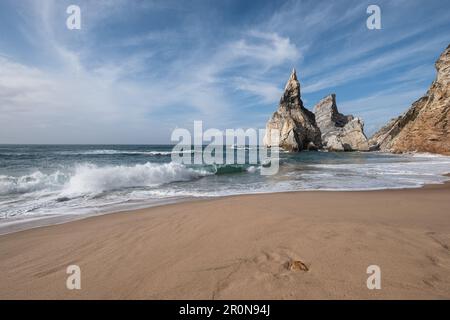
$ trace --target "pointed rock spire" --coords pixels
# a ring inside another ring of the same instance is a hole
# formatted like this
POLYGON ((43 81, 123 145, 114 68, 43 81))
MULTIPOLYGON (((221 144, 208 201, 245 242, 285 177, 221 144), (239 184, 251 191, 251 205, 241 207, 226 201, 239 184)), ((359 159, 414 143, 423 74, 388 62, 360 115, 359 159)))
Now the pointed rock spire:
POLYGON ((306 149, 316 149, 321 147, 321 142, 320 131, 316 124, 314 114, 304 107, 300 95, 300 85, 294 68, 285 87, 284 95, 281 97, 278 109, 272 116, 266 126, 266 135, 264 139, 265 146, 273 146, 271 139, 271 134, 272 130, 278 130, 279 139, 278 146, 289 151, 300 151, 306 149))
POLYGON ((297 78, 297 76, 295 68, 294 67, 289 78, 286 84, 284 91, 285 91, 280 101, 281 105, 284 101, 288 106, 295 107, 303 107, 303 103, 300 98, 301 97, 300 88, 300 84, 297 78))
POLYGON ((294 67, 291 73, 290 78, 290 79, 297 80, 297 76, 295 67, 294 67))

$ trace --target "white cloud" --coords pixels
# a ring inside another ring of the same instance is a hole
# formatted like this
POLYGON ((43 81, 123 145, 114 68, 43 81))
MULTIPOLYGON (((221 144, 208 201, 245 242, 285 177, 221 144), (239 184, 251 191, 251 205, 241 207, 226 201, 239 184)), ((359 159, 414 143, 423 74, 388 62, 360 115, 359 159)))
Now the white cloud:
POLYGON ((253 31, 248 33, 247 37, 231 43, 225 47, 226 57, 234 63, 247 63, 253 65, 257 65, 265 71, 269 70, 271 68, 282 64, 288 61, 297 61, 300 57, 300 53, 296 46, 292 43, 288 37, 282 37, 276 33, 266 33, 253 31))
POLYGON ((263 103, 276 103, 279 99, 282 93, 282 89, 270 82, 261 81, 245 78, 240 77, 236 77, 233 82, 234 86, 239 90, 245 91, 250 93, 256 96, 261 98, 263 103))

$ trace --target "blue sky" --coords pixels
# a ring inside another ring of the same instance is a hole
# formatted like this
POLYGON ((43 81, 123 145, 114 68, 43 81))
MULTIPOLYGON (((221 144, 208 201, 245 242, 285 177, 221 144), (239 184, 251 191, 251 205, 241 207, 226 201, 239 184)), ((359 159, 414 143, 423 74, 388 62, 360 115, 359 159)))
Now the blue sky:
POLYGON ((390 119, 404 112, 410 104, 424 94, 435 77, 434 61, 450 42, 450 2, 446 0, 346 1, 245 1, 235 0, 198 1, 54 0, 2 0, 0 7, 0 143, 167 143, 174 128, 180 127, 191 128, 194 120, 203 120, 206 128, 262 128, 276 107, 292 68, 297 68, 304 103, 310 110, 323 96, 336 92, 339 111, 363 117, 368 136, 390 119), (367 6, 375 3, 381 7, 382 30, 367 30, 367 6), (66 29, 67 8, 71 3, 81 7, 82 30, 66 29))

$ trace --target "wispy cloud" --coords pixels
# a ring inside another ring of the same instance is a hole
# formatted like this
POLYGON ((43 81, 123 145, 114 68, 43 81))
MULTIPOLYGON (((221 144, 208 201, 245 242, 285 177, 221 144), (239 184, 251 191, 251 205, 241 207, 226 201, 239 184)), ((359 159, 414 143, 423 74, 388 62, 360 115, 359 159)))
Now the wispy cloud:
POLYGON ((362 98, 346 101, 338 102, 340 111, 347 114, 354 114, 365 119, 370 119, 373 121, 365 121, 365 131, 370 136, 377 130, 380 128, 380 124, 384 124, 391 119, 404 113, 408 109, 410 105, 424 94, 423 89, 419 87, 411 88, 398 88, 393 88, 362 98))
POLYGON ((314 92, 327 88, 337 87, 346 83, 363 78, 376 75, 376 74, 387 71, 389 67, 400 67, 406 65, 410 65, 423 53, 427 51, 431 53, 438 51, 442 45, 446 41, 446 37, 440 37, 423 42, 419 45, 415 43, 374 56, 369 57, 357 63, 344 67, 338 68, 334 71, 330 73, 326 73, 315 77, 314 81, 303 88, 303 92, 307 93, 314 92))

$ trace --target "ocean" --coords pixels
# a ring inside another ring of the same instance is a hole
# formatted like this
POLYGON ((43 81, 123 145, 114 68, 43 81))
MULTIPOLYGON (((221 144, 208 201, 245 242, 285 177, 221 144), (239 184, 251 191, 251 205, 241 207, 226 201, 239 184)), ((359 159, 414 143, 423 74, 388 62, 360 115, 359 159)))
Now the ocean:
MULTIPOLYGON (((442 175, 450 172, 450 157, 425 154, 408 154, 398 155, 375 152, 365 153, 303 152, 294 154, 281 152, 279 156, 280 166, 277 174, 266 176, 260 174, 260 165, 181 165, 171 161, 173 146, 167 145, 0 145, 0 227, 52 217, 76 218, 83 216, 151 206, 197 198, 208 198, 231 195, 275 192, 317 190, 369 190, 407 188, 414 188, 431 183, 442 183, 448 178, 442 175)), ((224 152, 236 152, 236 148, 229 147, 224 152)))

